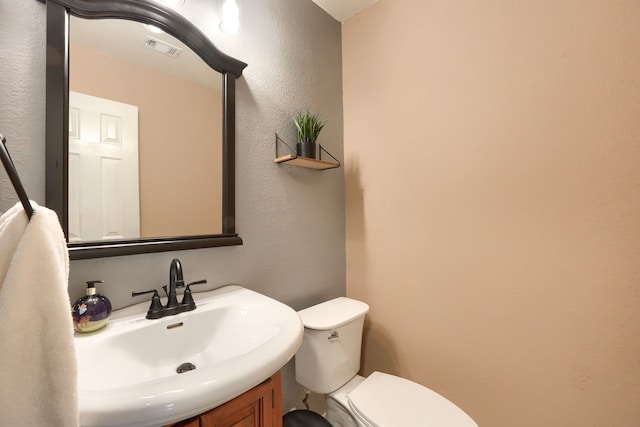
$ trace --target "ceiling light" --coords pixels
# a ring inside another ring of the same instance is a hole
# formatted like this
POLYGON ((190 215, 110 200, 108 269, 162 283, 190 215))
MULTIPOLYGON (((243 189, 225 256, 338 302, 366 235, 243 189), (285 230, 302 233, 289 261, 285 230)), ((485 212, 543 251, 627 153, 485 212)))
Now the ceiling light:
POLYGON ((230 35, 234 35, 238 33, 239 28, 240 24, 239 19, 239 9, 235 0, 225 0, 222 9, 222 22, 220 23, 220 27, 221 31, 225 33, 230 35))

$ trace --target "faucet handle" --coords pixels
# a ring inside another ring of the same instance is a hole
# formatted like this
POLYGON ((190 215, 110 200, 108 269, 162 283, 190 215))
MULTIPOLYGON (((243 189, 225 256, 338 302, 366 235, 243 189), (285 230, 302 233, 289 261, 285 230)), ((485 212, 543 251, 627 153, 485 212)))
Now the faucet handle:
POLYGON ((161 317, 161 312, 163 308, 159 295, 157 290, 151 289, 152 290, 138 291, 132 291, 131 295, 134 297, 150 293, 154 294, 151 300, 151 304, 147 312, 146 318, 151 319, 156 319, 161 317))
POLYGON ((206 278, 201 280, 197 280, 199 281, 192 282, 186 285, 188 287, 195 285, 206 284, 207 282, 206 278))
POLYGON ((196 309, 195 301, 193 300, 192 293, 190 287, 194 285, 206 284, 208 280, 204 279, 198 281, 192 282, 186 285, 186 288, 184 292, 183 299, 181 305, 189 307, 185 311, 190 311, 196 309))

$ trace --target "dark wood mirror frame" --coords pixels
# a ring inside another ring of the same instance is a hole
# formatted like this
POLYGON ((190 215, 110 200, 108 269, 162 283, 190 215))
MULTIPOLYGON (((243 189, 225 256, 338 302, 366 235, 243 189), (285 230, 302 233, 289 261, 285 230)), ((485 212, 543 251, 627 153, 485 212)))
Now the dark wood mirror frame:
POLYGON ((203 59, 212 69, 222 74, 223 112, 222 159, 223 163, 222 192, 222 219, 222 234, 168 237, 145 239, 110 240, 91 242, 67 243, 71 260, 223 246, 242 245, 242 240, 235 231, 235 79, 240 77, 246 64, 219 51, 204 34, 181 15, 171 9, 150 0, 38 0, 46 2, 47 23, 46 80, 46 206, 56 211, 68 239, 68 193, 69 61, 69 15, 90 19, 100 19, 113 18, 130 20, 153 25, 172 35, 184 43, 203 59))

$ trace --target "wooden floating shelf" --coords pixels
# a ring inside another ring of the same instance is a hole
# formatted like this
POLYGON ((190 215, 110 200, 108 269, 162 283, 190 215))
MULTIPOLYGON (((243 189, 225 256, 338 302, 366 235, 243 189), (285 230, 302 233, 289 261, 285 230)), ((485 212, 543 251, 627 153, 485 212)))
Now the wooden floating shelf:
POLYGON ((287 163, 291 165, 313 169, 319 170, 323 170, 335 168, 339 168, 340 164, 335 162, 330 162, 304 157, 298 156, 293 154, 289 154, 275 159, 274 158, 274 162, 279 164, 282 163, 287 163))

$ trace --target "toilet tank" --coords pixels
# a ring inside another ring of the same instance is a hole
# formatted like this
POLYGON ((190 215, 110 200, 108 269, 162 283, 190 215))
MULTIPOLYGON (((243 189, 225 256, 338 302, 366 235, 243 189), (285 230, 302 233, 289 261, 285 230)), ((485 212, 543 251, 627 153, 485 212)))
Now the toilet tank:
POLYGON ((363 326, 365 316, 369 309, 368 305, 363 302, 344 297, 340 297, 335 299, 313 306, 298 312, 304 326, 304 336, 303 341, 295 356, 295 369, 297 382, 314 393, 327 394, 339 388, 356 375, 360 368, 360 362, 363 326))

